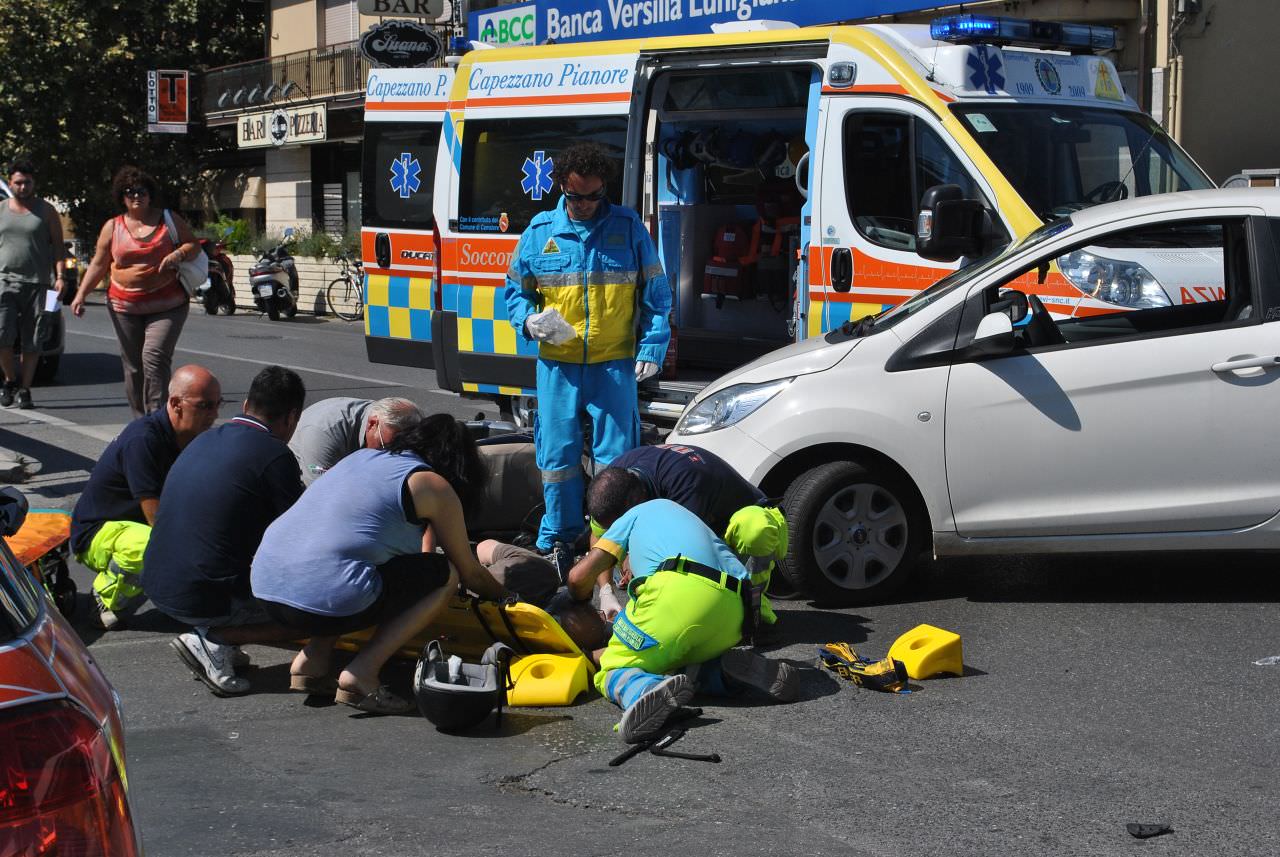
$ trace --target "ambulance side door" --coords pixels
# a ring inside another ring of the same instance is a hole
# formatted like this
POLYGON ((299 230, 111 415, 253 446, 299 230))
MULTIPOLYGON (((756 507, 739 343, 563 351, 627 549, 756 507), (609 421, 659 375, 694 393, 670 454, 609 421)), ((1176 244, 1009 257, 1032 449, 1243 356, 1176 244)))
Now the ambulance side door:
POLYGON ((914 223, 921 195, 934 184, 958 183, 968 197, 989 201, 994 195, 928 109, 914 101, 896 96, 851 95, 828 97, 822 131, 822 152, 814 187, 821 189, 815 204, 815 220, 811 234, 809 331, 810 336, 896 305, 951 272, 957 266, 926 261, 915 253, 914 223))

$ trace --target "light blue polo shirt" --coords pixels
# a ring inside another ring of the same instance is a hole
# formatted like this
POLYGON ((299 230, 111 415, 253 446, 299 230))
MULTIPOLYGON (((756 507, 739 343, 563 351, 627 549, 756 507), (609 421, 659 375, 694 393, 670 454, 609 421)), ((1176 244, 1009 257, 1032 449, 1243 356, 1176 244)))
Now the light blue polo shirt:
POLYGON ((681 556, 723 572, 740 580, 749 578, 750 574, 724 542, 718 537, 693 513, 673 501, 656 499, 635 506, 613 523, 594 545, 614 556, 619 565, 629 555, 633 580, 649 576, 666 560, 681 556))

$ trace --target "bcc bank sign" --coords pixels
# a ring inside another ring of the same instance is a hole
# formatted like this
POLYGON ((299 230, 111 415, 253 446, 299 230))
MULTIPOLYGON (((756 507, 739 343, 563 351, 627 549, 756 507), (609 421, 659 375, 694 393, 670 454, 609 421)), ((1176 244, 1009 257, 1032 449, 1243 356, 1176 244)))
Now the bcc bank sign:
POLYGON ((527 5, 502 10, 475 14, 476 21, 472 31, 478 41, 484 42, 500 47, 505 47, 537 44, 537 10, 535 6, 527 5))

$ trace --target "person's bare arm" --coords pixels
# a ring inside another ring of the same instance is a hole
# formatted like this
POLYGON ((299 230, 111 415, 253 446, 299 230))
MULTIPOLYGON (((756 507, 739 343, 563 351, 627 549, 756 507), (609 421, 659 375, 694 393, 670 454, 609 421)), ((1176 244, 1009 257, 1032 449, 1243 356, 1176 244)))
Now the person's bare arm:
POLYGON ((176 211, 169 210, 177 233, 179 245, 173 252, 164 258, 159 266, 161 270, 177 270, 183 261, 191 259, 199 248, 199 244, 190 227, 186 222, 176 211))
POLYGON ((52 205, 46 204, 44 219, 49 229, 50 237, 55 254, 55 276, 60 279, 64 278, 65 272, 65 260, 64 235, 60 219, 57 212, 52 205))
POLYGON ((607 577, 616 561, 612 555, 600 548, 592 548, 585 556, 574 565, 569 574, 567 583, 570 594, 577 601, 584 601, 590 598, 598 580, 603 576, 607 577))
POLYGON ((154 526, 158 512, 159 498, 141 498, 139 502, 144 515, 149 525, 154 526))
POLYGON ((460 501, 448 482, 437 474, 427 471, 420 471, 409 476, 409 486, 417 515, 428 522, 449 561, 458 571, 462 584, 469 590, 484 598, 499 600, 508 596, 507 591, 478 561, 471 551, 460 501))
POLYGON ((70 307, 74 315, 79 316, 83 315, 85 300, 107 272, 111 259, 111 247, 114 225, 114 220, 108 220, 104 225, 98 238, 93 259, 87 267, 79 283, 76 294, 70 307))

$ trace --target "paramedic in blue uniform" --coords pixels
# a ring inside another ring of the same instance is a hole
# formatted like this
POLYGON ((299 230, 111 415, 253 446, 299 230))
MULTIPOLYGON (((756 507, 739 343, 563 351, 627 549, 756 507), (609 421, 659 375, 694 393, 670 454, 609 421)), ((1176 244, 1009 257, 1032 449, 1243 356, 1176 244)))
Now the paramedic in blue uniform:
POLYGON ((521 238, 507 274, 505 297, 509 320, 524 342, 539 341, 537 368, 538 411, 535 426, 536 457, 543 483, 545 510, 536 543, 541 551, 552 552, 562 577, 572 564, 571 545, 584 529, 582 457, 584 413, 591 419, 592 457, 600 467, 641 443, 636 384, 658 373, 670 339, 671 290, 652 239, 635 211, 609 203, 605 186, 617 168, 603 148, 589 142, 569 146, 555 156, 552 177, 564 194, 556 209, 535 216, 521 238))

